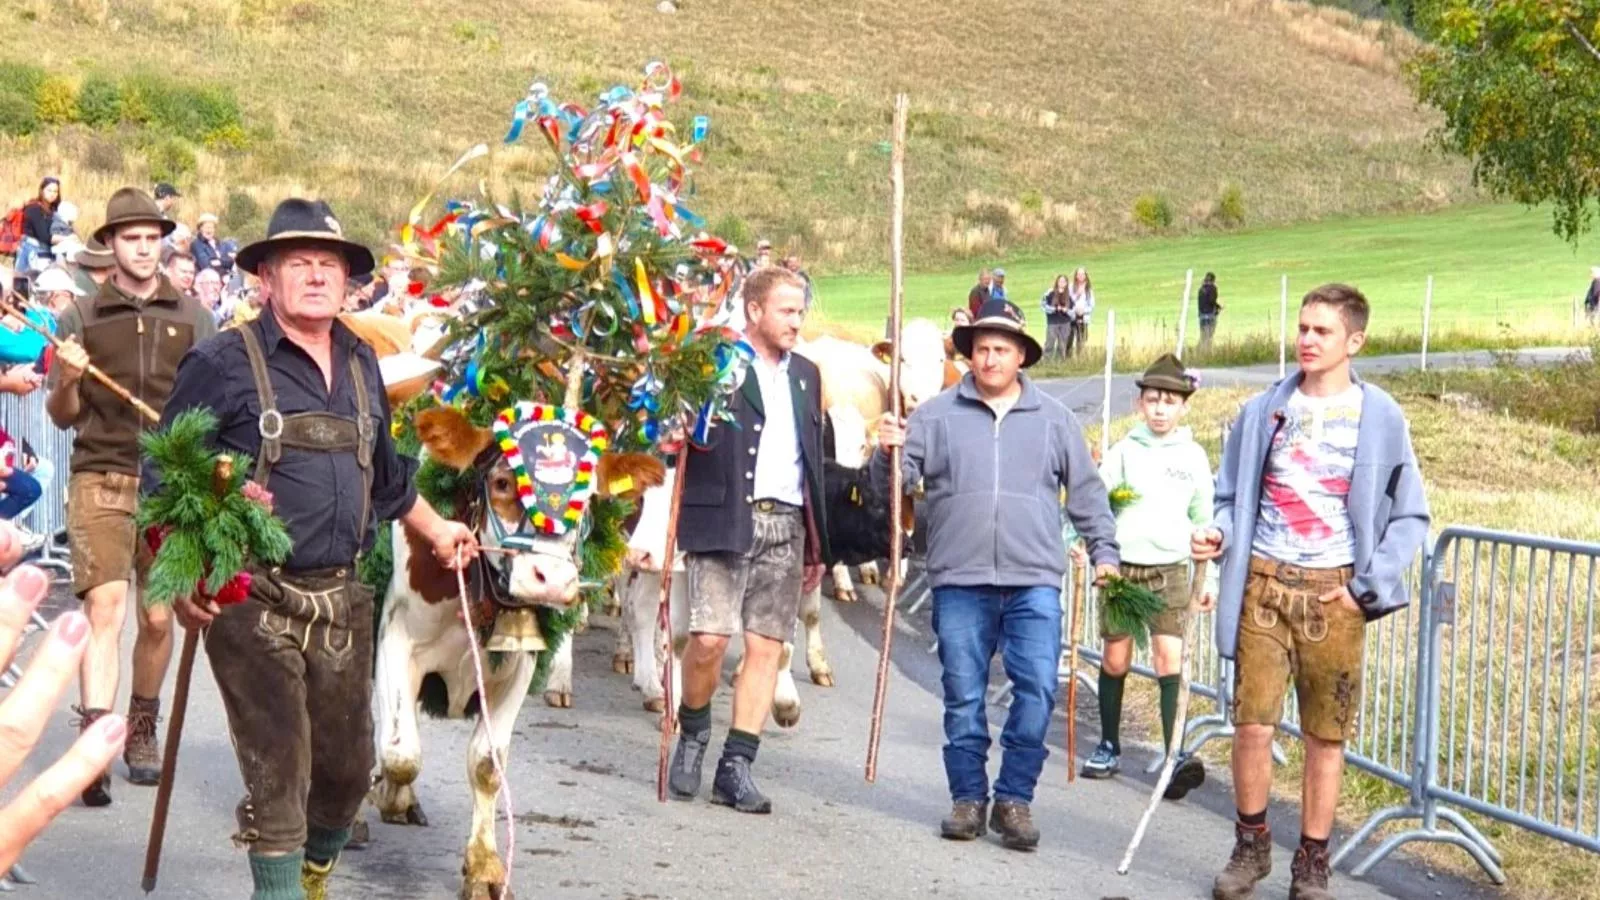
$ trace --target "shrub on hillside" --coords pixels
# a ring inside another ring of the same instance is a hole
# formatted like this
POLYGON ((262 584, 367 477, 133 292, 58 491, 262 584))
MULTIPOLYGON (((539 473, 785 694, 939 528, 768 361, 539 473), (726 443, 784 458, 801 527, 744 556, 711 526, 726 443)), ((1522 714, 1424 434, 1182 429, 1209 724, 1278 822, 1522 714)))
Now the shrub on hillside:
POLYGON ((27 63, 0 63, 0 94, 11 95, 21 98, 31 105, 35 102, 39 88, 45 80, 45 72, 39 67, 27 63))
POLYGON ((251 195, 242 191, 234 190, 229 192, 221 219, 221 229, 230 233, 237 233, 245 231, 256 223, 261 213, 259 205, 251 195))
POLYGON ((151 181, 178 182, 197 169, 197 160, 193 149, 181 139, 173 138, 166 138, 151 145, 146 152, 149 165, 149 176, 151 181))
POLYGON ((715 225, 712 233, 717 234, 729 243, 735 245, 743 253, 753 256, 755 239, 747 223, 737 215, 730 213, 721 218, 715 225))
POLYGON ((84 81, 78 93, 77 102, 80 118, 86 124, 95 128, 112 128, 120 122, 122 115, 121 92, 118 86, 112 79, 97 74, 88 76, 84 81))
POLYGON ((1135 200, 1132 213, 1135 222, 1152 231, 1166 230, 1174 223, 1175 215, 1171 203, 1164 194, 1154 193, 1145 193, 1135 200))
POLYGON ((39 122, 48 125, 62 125, 78 121, 79 113, 77 91, 71 82, 60 76, 52 76, 45 79, 38 88, 35 100, 36 115, 39 122))
POLYGON ((140 127, 150 122, 153 115, 139 84, 125 80, 119 88, 119 101, 120 121, 140 127))
POLYGON ((115 142, 99 136, 92 136, 85 149, 83 159, 84 166, 92 171, 108 174, 121 174, 125 168, 125 160, 122 148, 115 142))
POLYGON ((197 142, 230 126, 242 129, 242 121, 236 101, 231 92, 221 88, 184 85, 152 73, 139 73, 129 77, 124 83, 124 121, 153 125, 174 136, 197 142), (141 118, 130 117, 127 107, 130 96, 136 99, 141 118))
POLYGON ((0 91, 0 134, 19 136, 32 134, 37 128, 38 124, 35 105, 28 96, 0 91))
POLYGON ((1212 214, 1214 220, 1225 227, 1239 227, 1245 223, 1246 213, 1242 188, 1236 184, 1227 184, 1217 202, 1212 214))
POLYGON ((251 141, 243 128, 236 124, 229 124, 206 134, 202 142, 207 149, 229 151, 238 151, 246 149, 251 141))

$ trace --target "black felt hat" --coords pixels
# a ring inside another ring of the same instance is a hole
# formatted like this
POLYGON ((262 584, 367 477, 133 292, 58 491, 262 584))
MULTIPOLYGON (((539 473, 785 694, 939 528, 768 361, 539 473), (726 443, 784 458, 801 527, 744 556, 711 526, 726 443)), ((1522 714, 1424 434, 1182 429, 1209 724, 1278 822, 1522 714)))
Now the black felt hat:
POLYGON ((1013 335, 1021 341, 1025 348, 1024 368, 1033 366, 1043 355, 1042 348, 1038 341, 1025 332, 1023 315, 1016 305, 1002 299, 990 299, 983 304, 977 317, 971 324, 955 328, 952 333, 952 342, 963 357, 971 360, 974 339, 979 331, 996 331, 1013 335))
POLYGON ((259 264, 276 249, 285 245, 322 244, 341 253, 347 262, 349 277, 370 273, 374 267, 374 257, 367 248, 344 238, 341 226, 326 203, 298 198, 289 198, 280 203, 270 219, 266 237, 243 248, 236 257, 235 265, 251 275, 258 275, 259 264))

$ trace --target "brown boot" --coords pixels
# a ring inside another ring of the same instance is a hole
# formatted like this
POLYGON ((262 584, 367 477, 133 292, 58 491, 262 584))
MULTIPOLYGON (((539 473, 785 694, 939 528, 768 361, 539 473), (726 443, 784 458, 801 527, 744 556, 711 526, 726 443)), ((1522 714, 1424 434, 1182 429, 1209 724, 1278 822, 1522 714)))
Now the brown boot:
MULTIPOLYGON (((103 771, 98 778, 91 782, 82 792, 81 799, 86 807, 104 807, 110 805, 112 801, 109 792, 110 778, 109 771, 103 771)), ((86 731, 100 718, 110 713, 108 709, 94 709, 75 706, 72 710, 80 716, 70 723, 80 728, 80 734, 86 731)))
POLYGON ((965 841, 973 840, 986 834, 985 817, 987 804, 983 801, 954 801, 952 813, 941 822, 941 836, 946 839, 965 841))
POLYGON ((1272 842, 1270 832, 1265 826, 1255 827, 1236 823, 1236 843, 1229 861, 1224 870, 1214 881, 1213 900, 1248 900, 1253 894, 1254 886, 1270 874, 1272 842))
POLYGON ((124 760, 128 768, 128 780, 135 785, 154 786, 159 784, 162 762, 162 756, 157 735, 157 724, 159 719, 160 698, 143 698, 131 695, 128 717, 128 735, 125 746, 124 760))
POLYGON ((1292 864, 1292 879, 1288 900, 1334 900, 1334 896, 1328 888, 1331 871, 1329 852, 1326 847, 1302 842, 1295 854, 1292 864))
POLYGON ((1040 836, 1039 831, 1032 821, 1030 808, 1027 804, 1008 801, 996 801, 991 816, 990 825, 1001 837, 1002 845, 1010 849, 1031 851, 1036 848, 1040 836))

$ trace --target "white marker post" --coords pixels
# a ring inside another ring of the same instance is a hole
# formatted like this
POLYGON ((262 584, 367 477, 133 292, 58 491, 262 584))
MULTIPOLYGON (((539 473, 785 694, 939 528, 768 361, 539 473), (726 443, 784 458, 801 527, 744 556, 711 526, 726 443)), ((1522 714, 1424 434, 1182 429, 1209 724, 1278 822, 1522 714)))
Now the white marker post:
POLYGON ((1101 459, 1105 457, 1109 447, 1109 427, 1111 419, 1111 409, 1114 345, 1114 310, 1107 310, 1106 349, 1102 411, 1102 432, 1100 438, 1101 459))
POLYGON ((1176 356, 1181 360, 1185 345, 1187 315, 1190 292, 1192 288, 1193 268, 1186 270, 1185 287, 1180 302, 1180 307, 1178 319, 1177 345, 1175 351, 1176 356))
POLYGON ((1420 362, 1420 369, 1425 372, 1427 368, 1432 296, 1434 279, 1431 274, 1427 279, 1423 315, 1420 362))
POLYGON ((1279 379, 1286 377, 1287 310, 1288 290, 1287 274, 1281 276, 1280 303, 1280 315, 1279 379))

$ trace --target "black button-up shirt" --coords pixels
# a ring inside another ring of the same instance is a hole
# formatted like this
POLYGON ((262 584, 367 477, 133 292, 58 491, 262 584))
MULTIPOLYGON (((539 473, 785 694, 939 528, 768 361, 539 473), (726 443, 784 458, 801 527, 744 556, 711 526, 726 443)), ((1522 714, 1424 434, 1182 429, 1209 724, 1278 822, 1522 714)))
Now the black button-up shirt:
MULTIPOLYGON (((352 565, 358 553, 371 547, 378 522, 395 519, 409 511, 417 498, 414 480, 416 461, 398 454, 389 429, 390 413, 375 352, 337 321, 332 331, 332 392, 328 391, 322 370, 307 352, 285 335, 269 308, 250 327, 258 327, 278 410, 285 416, 306 412, 324 412, 355 420, 358 408, 348 360, 353 352, 362 368, 376 433, 370 519, 364 534, 357 533, 362 507, 362 476, 355 452, 314 452, 285 447, 268 480, 277 515, 285 522, 294 547, 284 569, 298 571, 352 565)), ((258 458, 261 450, 259 423, 261 407, 242 336, 231 329, 191 349, 180 363, 175 384, 163 411, 163 426, 184 410, 205 406, 215 413, 220 424, 213 446, 258 458)), ((157 481, 146 460, 145 483, 153 487, 157 481)))

